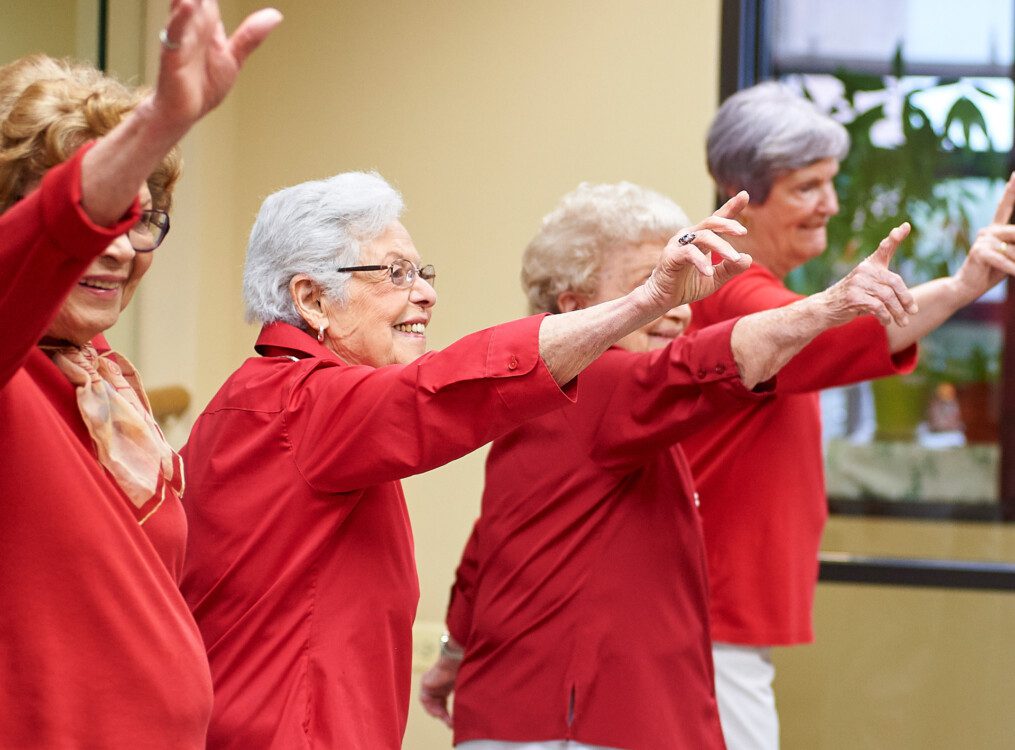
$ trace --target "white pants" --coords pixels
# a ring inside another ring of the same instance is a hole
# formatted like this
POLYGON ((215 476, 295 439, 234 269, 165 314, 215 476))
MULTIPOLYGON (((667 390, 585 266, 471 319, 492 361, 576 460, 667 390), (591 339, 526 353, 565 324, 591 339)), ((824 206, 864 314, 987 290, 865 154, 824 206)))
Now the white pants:
POLYGON ((772 685, 775 673, 771 658, 771 649, 767 647, 752 647, 716 642, 713 647, 718 707, 727 750, 779 750, 779 722, 772 685))
POLYGON ((619 750, 602 746, 594 746, 572 741, 562 740, 527 742, 511 742, 492 740, 473 740, 456 745, 456 750, 619 750))

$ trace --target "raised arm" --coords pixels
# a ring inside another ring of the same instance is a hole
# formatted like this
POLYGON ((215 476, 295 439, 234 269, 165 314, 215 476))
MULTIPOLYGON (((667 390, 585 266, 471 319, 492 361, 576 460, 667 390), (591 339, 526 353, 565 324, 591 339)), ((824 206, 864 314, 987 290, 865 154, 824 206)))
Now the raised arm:
POLYGON ((887 331, 890 351, 898 352, 915 343, 941 325, 959 309, 973 302, 1007 276, 1015 275, 1015 227, 1012 223, 1012 213, 1015 208, 1015 173, 1009 179, 995 212, 991 225, 980 230, 963 264, 955 275, 939 278, 912 288, 912 293, 920 311, 911 316, 909 325, 905 327, 890 325, 887 331))
POLYGON ((91 219, 99 225, 111 225, 128 210, 143 183, 169 151, 199 119, 221 102, 232 87, 243 62, 283 18, 277 10, 265 9, 248 16, 230 38, 225 35, 216 0, 173 0, 164 33, 157 84, 154 93, 84 156, 81 176, 82 206, 91 219))
POLYGON ((905 223, 892 230, 873 254, 862 262, 843 279, 824 291, 801 299, 789 305, 748 315, 737 321, 731 337, 731 347, 744 384, 749 388, 770 378, 817 336, 830 328, 847 323, 861 315, 873 315, 884 325, 904 331, 919 310, 913 297, 900 277, 888 269, 897 246, 909 235, 910 225, 905 223))
POLYGON ((711 216, 668 243, 652 276, 641 286, 621 298, 582 309, 550 316, 543 320, 539 336, 540 355, 557 384, 567 383, 618 340, 659 317, 676 306, 701 299, 721 287, 728 279, 750 267, 750 255, 739 253, 722 238, 721 234, 744 234, 747 230, 733 219, 748 204, 747 192, 742 192, 732 198, 711 216), (708 252, 714 252, 723 260, 714 266, 709 259, 708 252))

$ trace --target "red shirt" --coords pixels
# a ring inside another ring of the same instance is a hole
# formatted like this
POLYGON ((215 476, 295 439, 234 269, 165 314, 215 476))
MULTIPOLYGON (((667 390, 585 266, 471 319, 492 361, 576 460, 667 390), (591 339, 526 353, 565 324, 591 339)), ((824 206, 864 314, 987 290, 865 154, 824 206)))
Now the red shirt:
POLYGON ((482 511, 458 571, 447 618, 450 633, 467 648, 456 682, 453 717, 456 743, 477 739, 509 741, 568 740, 633 750, 724 748, 715 702, 709 636, 704 552, 690 472, 678 442, 740 398, 760 399, 743 388, 728 343, 734 320, 706 332, 677 339, 664 349, 642 355, 612 348, 582 374, 577 406, 553 411, 495 441, 488 457, 482 511))
POLYGON ((186 522, 178 498, 170 492, 157 511, 142 523, 152 507, 136 508, 98 461, 94 447, 77 407, 75 389, 37 345, 70 290, 93 259, 136 220, 138 206, 114 228, 96 227, 80 209, 80 160, 84 150, 46 175, 40 188, 0 216, 0 319, 5 320, 0 362, 0 586, 0 746, 6 748, 163 748, 170 750, 203 748, 212 699, 210 677, 200 635, 176 586, 186 538, 186 522))
MULTIPOLYGON (((723 642, 764 646, 803 643, 813 641, 812 606, 818 571, 818 552, 826 513, 818 390, 911 370, 916 363, 916 346, 892 356, 884 327, 874 317, 864 317, 823 333, 781 370, 775 398, 747 404, 712 429, 695 433, 684 442, 701 498, 701 513, 708 557, 713 639, 723 642)), ((785 305, 800 299, 767 270, 757 264, 693 307, 692 330, 734 317, 785 305)))
POLYGON ((327 748, 376 750, 400 748, 407 718, 411 663, 411 627, 419 597, 411 529, 399 479, 435 468, 467 453, 528 418, 572 401, 557 386, 538 354, 539 316, 470 335, 441 352, 426 354, 411 365, 382 367, 348 366, 309 335, 285 323, 265 327, 256 346, 264 356, 250 359, 227 381, 197 421, 184 452, 188 468, 187 510, 192 529, 182 589, 202 629, 212 669, 216 698, 209 738, 209 748, 327 748))

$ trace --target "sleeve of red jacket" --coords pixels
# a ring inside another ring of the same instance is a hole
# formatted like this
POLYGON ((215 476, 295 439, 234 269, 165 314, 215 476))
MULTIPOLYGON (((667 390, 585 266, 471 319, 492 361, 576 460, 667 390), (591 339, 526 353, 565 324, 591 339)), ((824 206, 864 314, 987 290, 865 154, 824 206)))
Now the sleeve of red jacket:
POLYGON ((101 227, 92 222, 81 207, 81 160, 89 145, 78 151, 72 158, 50 170, 37 189, 0 215, 0 320, 4 320, 4 331, 0 348, 0 386, 7 383, 48 329, 67 295, 88 266, 114 239, 128 230, 137 217, 137 203, 123 220, 113 227, 101 227))
POLYGON ((573 402, 573 384, 565 391, 558 386, 539 355, 538 337, 542 316, 533 316, 475 333, 438 352, 429 352, 411 364, 375 368, 318 362, 297 381, 290 394, 285 416, 297 466, 308 484, 322 492, 343 492, 424 472, 466 454, 533 417, 573 402))
MULTIPOLYGON (((889 352, 886 328, 872 316, 864 316, 844 325, 829 330, 818 336, 785 366, 778 374, 777 392, 809 392, 895 374, 911 372, 917 362, 917 346, 913 345, 895 354, 889 352)), ((692 305, 695 324, 705 325, 727 319, 783 306, 799 300, 801 296, 787 289, 767 274, 749 272, 743 276, 733 279, 714 295, 692 305)))
POLYGON ((449 634, 463 647, 467 645, 468 637, 471 630, 476 581, 480 565, 478 532, 480 520, 477 521, 463 551, 462 557, 456 572, 456 579, 451 589, 450 598, 446 618, 446 624, 449 634))
POLYGON ((579 387, 579 403, 570 422, 582 443, 590 446, 591 457, 605 467, 619 467, 643 461, 645 453, 677 442, 748 400, 766 398, 767 394, 748 390, 743 386, 730 346, 730 337, 735 319, 678 338, 662 349, 647 353, 634 353, 613 349, 583 375, 579 387))

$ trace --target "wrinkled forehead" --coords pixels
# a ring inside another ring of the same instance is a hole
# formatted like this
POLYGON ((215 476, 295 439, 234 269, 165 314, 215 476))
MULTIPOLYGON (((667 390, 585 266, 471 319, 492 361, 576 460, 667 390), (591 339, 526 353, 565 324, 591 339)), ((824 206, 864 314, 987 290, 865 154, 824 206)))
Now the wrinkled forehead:
POLYGON ((390 223, 380 235, 369 242, 362 244, 360 261, 365 264, 387 264, 399 258, 408 259, 419 266, 421 258, 407 229, 397 220, 390 223))

